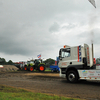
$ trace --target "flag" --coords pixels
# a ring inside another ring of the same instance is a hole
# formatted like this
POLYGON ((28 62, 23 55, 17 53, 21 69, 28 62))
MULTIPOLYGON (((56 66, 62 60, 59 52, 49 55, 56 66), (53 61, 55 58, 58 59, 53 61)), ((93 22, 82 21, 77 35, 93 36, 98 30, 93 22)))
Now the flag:
POLYGON ((41 59, 41 54, 40 54, 36 56, 39 57, 37 58, 41 59))
POLYGON ((93 5, 96 9, 95 1, 96 0, 87 0, 93 5))

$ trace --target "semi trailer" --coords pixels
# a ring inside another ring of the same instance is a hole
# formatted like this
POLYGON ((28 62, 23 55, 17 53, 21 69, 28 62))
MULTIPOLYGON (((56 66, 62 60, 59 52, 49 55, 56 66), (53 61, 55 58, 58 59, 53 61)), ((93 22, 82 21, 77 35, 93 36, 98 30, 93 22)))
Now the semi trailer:
POLYGON ((59 72, 60 71, 60 67, 59 69, 58 65, 52 65, 50 66, 51 72, 59 72))
POLYGON ((50 66, 51 72, 59 72, 60 70, 59 66, 58 68, 59 57, 56 57, 55 64, 51 65, 50 66))
POLYGON ((23 70, 25 65, 26 65, 27 62, 25 61, 18 61, 20 62, 15 62, 14 65, 15 66, 20 70, 23 70))
POLYGON ((100 80, 100 66, 96 66, 96 61, 94 57, 93 48, 93 43, 92 46, 88 46, 87 44, 84 44, 84 46, 81 45, 77 46, 69 47, 71 46, 66 45, 62 48, 60 49, 59 54, 59 61, 58 65, 60 69, 60 77, 68 78, 67 79, 67 81, 72 83, 76 82, 81 79, 90 80, 100 80))

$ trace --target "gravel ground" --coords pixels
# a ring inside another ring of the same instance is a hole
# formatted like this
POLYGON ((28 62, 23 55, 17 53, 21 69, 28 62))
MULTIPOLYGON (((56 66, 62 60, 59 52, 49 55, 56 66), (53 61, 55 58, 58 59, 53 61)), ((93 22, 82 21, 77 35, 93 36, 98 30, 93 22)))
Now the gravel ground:
POLYGON ((100 100, 100 94, 99 96, 100 90, 100 81, 81 81, 75 84, 68 83, 67 80, 59 77, 59 73, 43 72, 45 73, 35 72, 30 73, 32 72, 18 71, 16 72, 1 72, 0 75, 0 84, 6 85, 10 86, 23 88, 34 92, 44 93, 53 95, 57 95, 67 97, 77 98, 81 99, 92 100, 100 100))

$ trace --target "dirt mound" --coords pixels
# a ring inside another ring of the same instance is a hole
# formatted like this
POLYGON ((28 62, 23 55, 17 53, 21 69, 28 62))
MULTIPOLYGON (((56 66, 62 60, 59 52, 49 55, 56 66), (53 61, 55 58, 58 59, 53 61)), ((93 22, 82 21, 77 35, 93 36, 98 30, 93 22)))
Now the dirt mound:
POLYGON ((12 65, 4 65, 2 66, 4 67, 0 68, 0 72, 13 71, 17 71, 18 69, 16 66, 12 65))

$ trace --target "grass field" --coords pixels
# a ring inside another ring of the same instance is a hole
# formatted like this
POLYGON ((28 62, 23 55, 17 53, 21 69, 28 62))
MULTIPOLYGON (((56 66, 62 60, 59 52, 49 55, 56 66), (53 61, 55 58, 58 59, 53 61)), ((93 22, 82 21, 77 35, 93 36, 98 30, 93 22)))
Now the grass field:
POLYGON ((76 99, 61 97, 57 96, 53 95, 53 96, 40 93, 29 92, 29 91, 22 89, 14 88, 2 85, 0 85, 0 100, 78 100, 80 99, 76 99))

